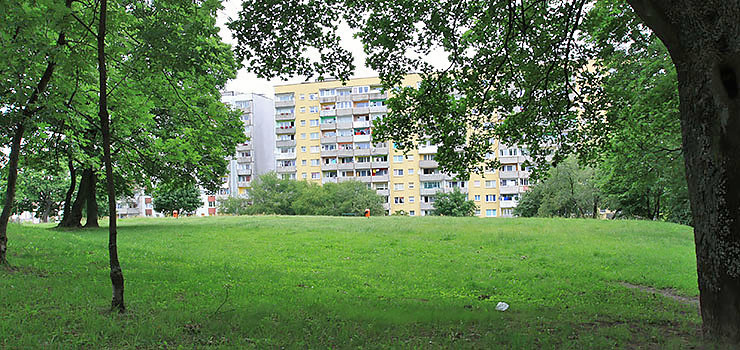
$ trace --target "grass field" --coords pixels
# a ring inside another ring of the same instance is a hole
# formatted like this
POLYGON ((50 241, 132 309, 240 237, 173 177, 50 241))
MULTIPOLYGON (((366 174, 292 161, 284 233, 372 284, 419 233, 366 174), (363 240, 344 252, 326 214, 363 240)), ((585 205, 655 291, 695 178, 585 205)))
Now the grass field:
POLYGON ((126 282, 127 314, 109 314, 110 290, 107 249, 107 229, 62 231, 36 226, 10 226, 9 258, 14 269, 0 269, 0 348, 172 349, 215 348, 424 348, 535 349, 700 348, 700 319, 693 299, 698 294, 692 232, 688 227, 658 222, 545 219, 412 218, 406 217, 340 218, 317 217, 210 217, 170 219, 129 219, 120 221, 119 252, 126 282), (511 305, 504 313, 494 309, 500 300, 511 305), (652 288, 662 293, 627 286, 623 283, 652 288))

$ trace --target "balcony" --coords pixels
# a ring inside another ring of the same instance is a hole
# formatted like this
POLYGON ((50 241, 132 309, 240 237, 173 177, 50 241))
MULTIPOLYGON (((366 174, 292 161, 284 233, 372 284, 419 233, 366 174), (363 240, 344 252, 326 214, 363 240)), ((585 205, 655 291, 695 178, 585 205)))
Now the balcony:
POLYGON ((522 178, 528 179, 530 177, 531 173, 530 171, 519 171, 519 177, 522 178))
POLYGON ((364 128, 371 127, 372 125, 371 121, 354 121, 352 126, 354 127, 352 128, 364 128))
POLYGON ((438 146, 434 145, 432 146, 420 146, 418 149, 418 153, 421 154, 436 154, 438 150, 438 146))
POLYGON ((274 103, 274 107, 276 108, 287 107, 291 107, 295 106, 295 102, 294 100, 284 101, 277 101, 277 99, 274 103))
POLYGON ((336 98, 336 102, 351 101, 352 101, 352 99, 350 95, 348 94, 344 95, 337 95, 336 98))
POLYGON ((499 202, 500 208, 514 208, 518 205, 518 201, 514 200, 504 200, 499 202))
POLYGON ((336 116, 336 110, 334 109, 325 109, 327 110, 322 110, 318 113, 321 117, 330 116, 336 116))
POLYGON ((499 178, 504 179, 515 179, 519 178, 519 172, 517 171, 500 171, 499 174, 499 178))
POLYGON ((357 179, 353 176, 349 177, 344 177, 340 176, 338 177, 337 178, 337 182, 343 182, 354 181, 357 179))
POLYGON ((242 188, 247 187, 251 187, 251 181, 241 181, 237 182, 237 187, 241 187, 242 188))
POLYGON ((237 171, 237 175, 251 175, 252 173, 251 169, 238 169, 237 171))
POLYGON ((380 100, 387 99, 387 93, 375 91, 376 92, 371 91, 368 95, 368 99, 371 100, 380 100))
POLYGON ((419 175, 420 181, 441 181, 445 180, 446 176, 445 174, 440 173, 438 174, 421 174, 419 175))
POLYGON ((419 193, 423 196, 432 196, 441 191, 441 188, 420 188, 419 193))
POLYGON ((372 148, 371 149, 371 154, 374 155, 387 155, 389 151, 387 147, 383 147, 379 148, 374 147, 372 148))
POLYGON ((320 124, 320 130, 336 130, 337 124, 335 123, 324 123, 320 124))
POLYGON ((325 164, 327 163, 322 163, 321 166, 321 170, 324 171, 334 171, 338 169, 337 164, 338 163, 333 163, 325 164))
POLYGON ((355 169, 371 169, 371 162, 358 162, 356 163, 355 164, 355 169))
POLYGON ((389 168, 389 164, 391 164, 387 161, 382 161, 378 162, 374 161, 370 164, 373 166, 371 167, 376 169, 381 168, 389 168))
POLYGON ((276 153, 275 155, 275 159, 278 160, 286 160, 295 159, 296 157, 296 153, 276 153))
POLYGON ((376 183, 381 182, 385 182, 386 184, 389 180, 389 176, 387 175, 380 175, 376 176, 372 176, 372 182, 376 183))
POLYGON ((498 160, 499 160, 500 163, 505 164, 513 164, 518 163, 518 156, 499 156, 498 160))
POLYGON ((386 113, 388 109, 387 108, 386 106, 373 106, 369 107, 369 112, 372 113, 386 113))
POLYGON ((519 192, 522 193, 528 191, 530 187, 527 185, 522 185, 524 186, 519 186, 519 192))
POLYGON ((285 134, 295 134, 295 127, 276 127, 276 134, 280 135, 285 134))
POLYGON ((252 149, 251 144, 240 144, 236 146, 236 150, 237 152, 244 151, 248 151, 252 149))
POLYGON ((337 168, 339 170, 353 170, 354 168, 354 163, 338 163, 337 168))
POLYGON ((371 135, 367 134, 369 135, 354 135, 354 139, 353 137, 354 142, 370 142, 371 140, 371 135))
POLYGON ((294 173, 296 170, 296 166, 282 166, 278 165, 275 170, 279 173, 294 173))
POLYGON ((354 155, 354 150, 350 149, 341 149, 337 150, 337 155, 341 157, 349 157, 354 155))
POLYGON ((383 203, 382 205, 385 210, 390 210, 390 204, 388 203, 383 203))
POLYGON ((355 177, 356 180, 365 183, 371 183, 372 181, 372 177, 370 176, 359 176, 355 177))
POLYGON ((419 167, 422 168, 437 168, 438 166, 438 165, 437 161, 433 160, 420 160, 419 163, 419 167))
POLYGON ((433 202, 421 202, 420 205, 420 209, 423 210, 433 210, 435 209, 434 204, 433 202))
POLYGON ((280 113, 282 114, 277 114, 275 115, 275 119, 276 121, 280 121, 295 120, 295 114, 293 113, 280 113))
POLYGON ((353 94, 351 95, 351 99, 354 101, 367 101, 369 96, 370 95, 366 93, 362 93, 360 94, 353 94))
POLYGON ((320 153, 322 157, 336 157, 338 152, 335 148, 334 150, 321 150, 321 152, 320 153))
POLYGON ((296 146, 296 141, 294 140, 279 140, 277 141, 276 142, 276 147, 291 147, 296 146))
POLYGON ((327 103, 336 102, 336 96, 322 96, 324 97, 319 97, 319 102, 322 103, 327 103))
POLYGON ((353 125, 353 123, 351 122, 338 122, 337 124, 337 128, 340 129, 352 129, 353 125))
POLYGON ((322 184, 331 183, 337 183, 337 177, 323 177, 322 180, 322 184))
POLYGON ((337 137, 335 136, 325 136, 321 138, 321 144, 335 144, 337 141, 337 137))
POLYGON ((502 194, 515 194, 519 193, 519 186, 501 186, 499 190, 499 193, 502 194))
POLYGON ((356 115, 362 115, 369 114, 370 110, 369 111, 369 107, 355 107, 353 108, 352 109, 352 113, 356 115))
POLYGON ((340 108, 336 109, 336 114, 337 116, 352 115, 352 108, 340 108))
POLYGON ((236 159, 237 163, 248 163, 252 162, 252 157, 250 156, 246 156, 248 157, 237 157, 236 159))
POLYGON ((462 193, 468 193, 468 188, 466 187, 446 187, 444 190, 445 193, 452 193, 457 188, 462 193))
POLYGON ((388 189, 383 189, 379 190, 376 190, 376 193, 380 196, 389 196, 389 194, 390 194, 388 189))
POLYGON ((352 136, 337 136, 336 141, 336 142, 341 143, 347 143, 352 142, 353 138, 352 136))
POLYGON ((355 149, 354 151, 354 155, 357 156, 370 156, 371 154, 371 152, 369 148, 365 148, 363 149, 355 149))

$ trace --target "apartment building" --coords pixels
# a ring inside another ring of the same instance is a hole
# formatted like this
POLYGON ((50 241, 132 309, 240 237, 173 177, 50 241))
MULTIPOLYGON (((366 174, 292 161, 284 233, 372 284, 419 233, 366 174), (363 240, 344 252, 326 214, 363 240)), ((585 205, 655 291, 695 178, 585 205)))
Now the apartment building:
MULTIPOLYGON (((365 183, 385 199, 384 207, 390 213, 403 212, 413 216, 428 215, 434 208, 434 195, 440 192, 448 192, 458 188, 477 204, 479 209, 476 215, 483 217, 510 217, 521 193, 527 190, 529 173, 522 165, 525 160, 524 150, 499 144, 493 157, 498 157, 503 168, 462 179, 441 172, 435 159, 438 146, 426 144, 406 154, 396 149, 392 144, 377 142, 372 139, 372 121, 386 117, 388 111, 385 102, 389 95, 381 89, 379 78, 362 78, 349 81, 344 85, 339 81, 313 82, 275 86, 275 156, 277 173, 284 178, 323 183, 357 180, 365 183)), ((402 85, 413 86, 420 81, 419 75, 408 75, 402 85)))

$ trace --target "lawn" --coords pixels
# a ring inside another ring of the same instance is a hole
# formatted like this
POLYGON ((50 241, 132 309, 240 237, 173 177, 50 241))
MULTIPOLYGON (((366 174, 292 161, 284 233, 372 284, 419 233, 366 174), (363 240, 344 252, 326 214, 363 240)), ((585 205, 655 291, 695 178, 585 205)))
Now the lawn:
POLYGON ((701 347, 700 324, 695 298, 698 294, 692 231, 689 227, 659 222, 552 219, 502 219, 411 217, 336 218, 332 217, 204 217, 172 219, 120 219, 119 252, 126 282, 127 314, 108 313, 111 292, 108 272, 107 229, 62 231, 40 226, 10 226, 9 257, 14 269, 0 269, 0 348, 172 349, 213 348, 418 348, 541 349, 686 348, 701 347), (495 311, 498 301, 511 305, 507 311, 495 311))

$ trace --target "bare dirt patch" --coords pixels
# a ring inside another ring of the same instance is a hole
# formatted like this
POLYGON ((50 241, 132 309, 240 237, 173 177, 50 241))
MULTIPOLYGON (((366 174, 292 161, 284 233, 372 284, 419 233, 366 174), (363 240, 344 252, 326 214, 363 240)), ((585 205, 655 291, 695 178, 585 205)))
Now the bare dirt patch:
POLYGON ((659 294, 685 304, 692 305, 699 307, 699 301, 698 297, 687 297, 677 294, 674 289, 656 289, 652 287, 634 284, 626 282, 619 282, 619 284, 625 287, 632 289, 636 289, 640 290, 644 292, 655 294, 659 294))

